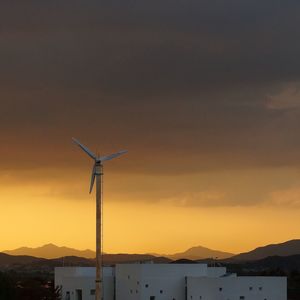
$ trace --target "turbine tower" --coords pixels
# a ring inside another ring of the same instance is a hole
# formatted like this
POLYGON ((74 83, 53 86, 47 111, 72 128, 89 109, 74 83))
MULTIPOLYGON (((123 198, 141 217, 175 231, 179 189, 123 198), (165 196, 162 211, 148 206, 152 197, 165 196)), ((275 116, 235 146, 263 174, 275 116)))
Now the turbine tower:
POLYGON ((102 272, 102 214, 102 184, 103 166, 103 162, 106 161, 111 160, 123 154, 127 153, 127 150, 123 150, 113 154, 105 156, 97 156, 85 146, 80 143, 76 138, 72 138, 73 142, 79 146, 82 150, 94 160, 94 165, 92 171, 91 178, 89 194, 92 192, 95 180, 96 178, 96 269, 95 292, 95 300, 103 300, 103 292, 102 283, 103 279, 102 272))

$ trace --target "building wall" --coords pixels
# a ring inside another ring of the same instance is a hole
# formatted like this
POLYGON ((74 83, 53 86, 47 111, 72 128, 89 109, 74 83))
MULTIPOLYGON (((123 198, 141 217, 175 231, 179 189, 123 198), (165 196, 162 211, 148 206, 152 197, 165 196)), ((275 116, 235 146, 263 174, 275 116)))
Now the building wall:
POLYGON ((145 299, 149 300, 151 296, 155 296, 155 300, 185 300, 185 276, 207 276, 207 264, 128 264, 116 265, 116 299, 129 300, 138 300, 145 299))
POLYGON ((287 282, 285 277, 272 277, 244 276, 242 277, 230 276, 228 277, 213 278, 201 277, 196 278, 190 277, 187 278, 187 288, 188 292, 187 297, 188 300, 265 300, 287 300, 287 282))
MULTIPOLYGON (((94 300, 95 298, 93 293, 95 290, 95 268, 87 267, 60 267, 55 269, 55 286, 62 287, 61 294, 62 296, 62 300, 79 300, 77 294, 77 290, 81 290, 82 296, 82 300, 94 300)), ((105 300, 114 300, 114 268, 105 267, 103 271, 103 278, 104 294, 105 300)))
MULTIPOLYGON (((223 276, 227 273, 225 268, 209 268, 204 264, 122 264, 112 268, 104 267, 104 300, 212 300, 287 300, 287 283, 285 277, 237 277, 236 274, 223 276)), ((55 286, 62 286, 62 300, 81 300, 76 297, 76 290, 82 290, 82 300, 94 300, 95 296, 91 294, 91 290, 95 290, 95 268, 87 268, 66 267, 55 269, 55 286), (66 293, 69 292, 69 299, 66 293)))
POLYGON ((207 277, 220 277, 226 274, 226 268, 224 267, 208 267, 207 270, 207 277))

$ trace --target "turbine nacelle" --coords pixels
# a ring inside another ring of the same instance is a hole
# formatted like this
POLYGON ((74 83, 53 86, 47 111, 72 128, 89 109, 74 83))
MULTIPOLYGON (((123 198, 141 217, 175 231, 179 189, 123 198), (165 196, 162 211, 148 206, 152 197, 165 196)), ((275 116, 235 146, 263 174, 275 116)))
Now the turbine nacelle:
POLYGON ((101 171, 100 173, 97 173, 97 166, 102 166, 102 162, 111 160, 124 154, 128 152, 127 150, 122 150, 116 153, 104 156, 98 156, 98 157, 89 149, 78 141, 77 139, 73 138, 72 137, 73 142, 79 146, 83 151, 93 159, 95 163, 94 164, 92 171, 91 177, 90 190, 89 192, 91 193, 94 185, 95 177, 97 175, 101 175, 101 171))

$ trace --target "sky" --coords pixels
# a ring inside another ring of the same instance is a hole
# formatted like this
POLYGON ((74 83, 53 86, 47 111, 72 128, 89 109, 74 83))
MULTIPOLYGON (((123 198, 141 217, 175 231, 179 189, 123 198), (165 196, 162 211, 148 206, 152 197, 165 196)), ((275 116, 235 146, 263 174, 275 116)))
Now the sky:
POLYGON ((97 153, 106 154, 123 149, 129 150, 127 155, 105 164, 104 189, 104 251, 112 253, 176 253, 198 245, 234 253, 247 251, 259 246, 300 238, 300 7, 298 0, 158 0, 131 0, 1 1, 0 7, 0 251, 24 246, 35 247, 49 243, 81 249, 95 249, 95 197, 88 194, 92 161, 70 141, 74 136, 97 153))

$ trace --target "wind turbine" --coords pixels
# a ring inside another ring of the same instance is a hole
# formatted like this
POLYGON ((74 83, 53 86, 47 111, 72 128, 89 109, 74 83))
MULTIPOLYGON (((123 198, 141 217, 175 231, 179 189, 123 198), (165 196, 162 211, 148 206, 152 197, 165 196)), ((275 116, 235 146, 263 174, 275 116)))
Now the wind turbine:
POLYGON ((95 292, 95 300, 103 300, 102 282, 103 278, 102 277, 102 222, 101 218, 102 214, 102 186, 103 166, 103 162, 108 161, 127 153, 127 150, 123 150, 113 154, 105 156, 97 156, 85 146, 76 139, 72 138, 73 142, 79 146, 82 150, 94 160, 94 165, 92 169, 90 188, 89 193, 92 192, 95 180, 96 178, 96 269, 95 292))

